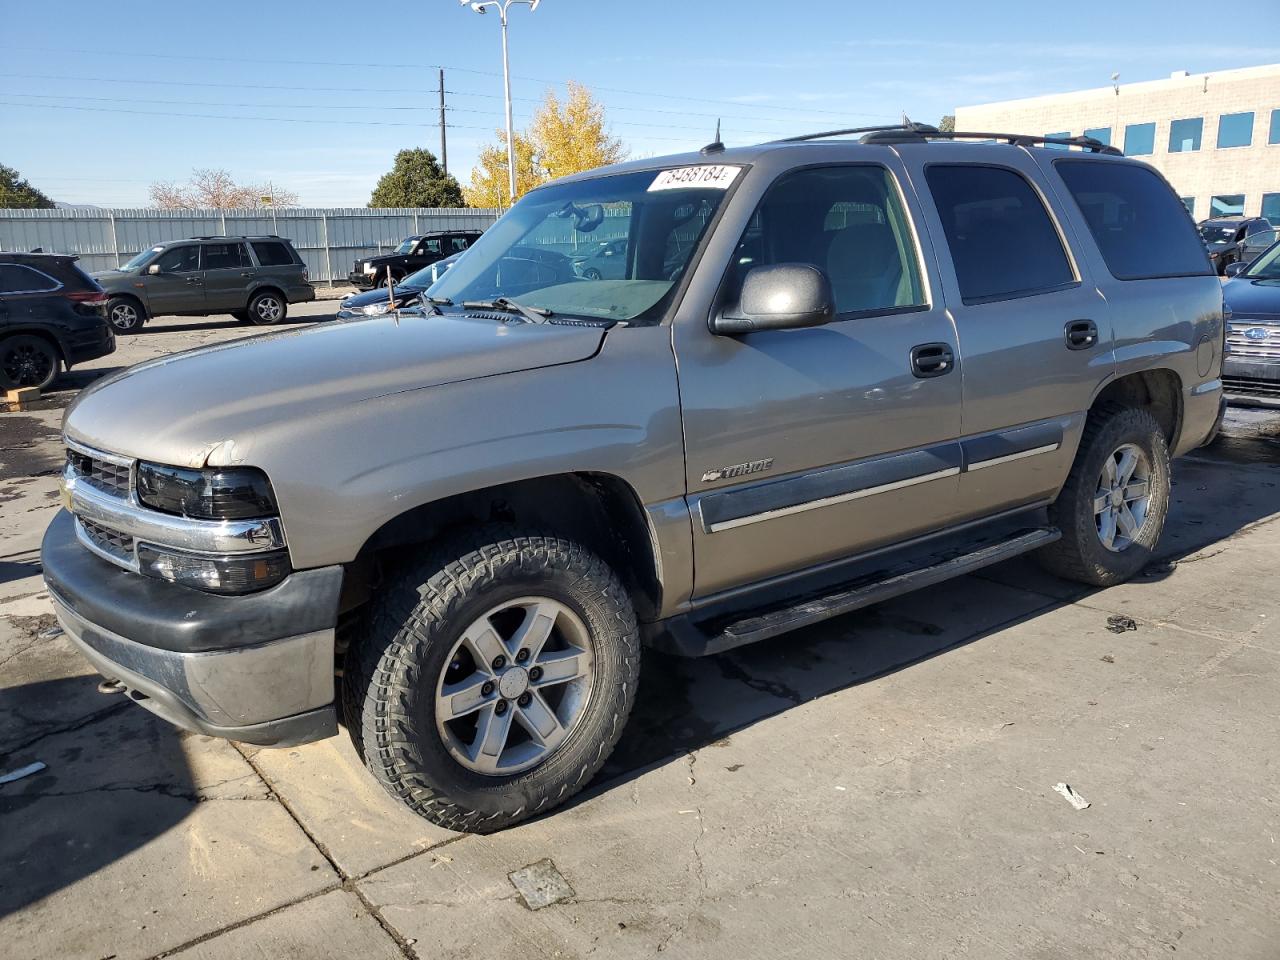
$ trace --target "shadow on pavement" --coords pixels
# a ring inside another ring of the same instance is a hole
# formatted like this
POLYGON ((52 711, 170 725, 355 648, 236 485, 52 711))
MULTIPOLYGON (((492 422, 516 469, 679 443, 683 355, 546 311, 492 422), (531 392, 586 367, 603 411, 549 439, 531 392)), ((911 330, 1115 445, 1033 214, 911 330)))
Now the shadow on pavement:
MULTIPOLYGON (((333 319, 334 313, 300 316, 289 316, 274 325, 256 325, 249 323, 243 323, 229 316, 222 320, 211 320, 203 318, 186 320, 179 318, 162 317, 145 325, 139 330, 119 336, 143 336, 231 329, 241 329, 247 332, 262 333, 275 329, 306 324, 333 319)), ((336 314, 337 307, 335 303, 334 311, 336 314)))

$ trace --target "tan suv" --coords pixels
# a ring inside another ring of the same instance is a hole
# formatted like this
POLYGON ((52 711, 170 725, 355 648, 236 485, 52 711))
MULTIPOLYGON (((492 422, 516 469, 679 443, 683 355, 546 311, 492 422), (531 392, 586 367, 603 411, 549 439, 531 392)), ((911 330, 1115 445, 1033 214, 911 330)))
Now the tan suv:
POLYGON ((108 317, 117 332, 138 331, 147 319, 161 315, 204 316, 228 313, 240 321, 264 325, 276 324, 287 316, 287 304, 315 300, 307 269, 289 239, 274 236, 238 237, 199 237, 162 243, 144 250, 119 269, 93 274, 109 295, 108 317))

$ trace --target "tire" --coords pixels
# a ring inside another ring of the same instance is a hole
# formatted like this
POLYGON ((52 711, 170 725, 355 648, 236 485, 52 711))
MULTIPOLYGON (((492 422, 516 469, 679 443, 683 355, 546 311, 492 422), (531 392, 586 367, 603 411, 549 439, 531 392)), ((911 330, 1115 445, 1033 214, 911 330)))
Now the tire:
POLYGON ((401 275, 392 274, 389 278, 384 272, 378 280, 375 286, 382 289, 392 288, 400 283, 405 278, 401 275))
POLYGON ((144 310, 138 301, 130 297, 111 297, 107 305, 107 315, 116 333, 132 333, 141 329, 146 319, 144 310))
POLYGON ((1170 495, 1170 456, 1165 436, 1153 416, 1144 409, 1109 404, 1090 413, 1077 456, 1061 493, 1049 510, 1050 522, 1062 531, 1062 539, 1039 551, 1037 557, 1047 570, 1063 578, 1095 586, 1111 586, 1126 581, 1151 563, 1167 517, 1170 495), (1135 457, 1128 481, 1122 483, 1127 454, 1135 457), (1144 473, 1147 493, 1145 501, 1136 495, 1144 473), (1095 512, 1099 504, 1104 504, 1103 512, 1095 512), (1123 507, 1117 506, 1116 497, 1123 501, 1123 507))
POLYGON ((584 270, 582 275, 585 279, 592 280, 599 280, 603 278, 599 270, 595 268, 589 268, 584 270))
POLYGON ((61 368, 61 355, 57 347, 42 337, 26 334, 20 334, 0 339, 0 388, 7 390, 32 387, 44 389, 55 379, 61 368))
POLYGON ((250 322, 256 325, 273 325, 283 320, 287 315, 287 305, 282 295, 273 290, 267 290, 254 294, 250 299, 246 313, 250 322))
POLYGON ((483 833, 502 829, 557 806, 581 790, 608 758, 632 709, 639 675, 640 647, 633 607, 616 574, 600 559, 578 543, 536 533, 488 527, 445 543, 381 590, 345 660, 342 696, 346 724, 355 746, 371 773, 391 795, 421 816, 448 829, 483 833), (551 612, 552 631, 524 676, 543 684, 520 693, 518 665, 509 661, 487 690, 476 683, 496 673, 482 667, 472 650, 505 649, 512 660, 519 658, 518 645, 502 641, 507 632, 538 621, 523 605, 551 612), (509 735, 490 758, 478 751, 481 723, 496 724, 499 699, 507 705, 509 735), (541 704, 560 714, 547 748, 534 740, 530 719, 541 704), (443 694, 446 681, 479 692, 479 709, 463 704, 455 720, 445 719, 448 705, 458 703, 458 695, 443 694), (585 676, 571 680, 537 678, 543 663, 550 674, 557 655, 585 667, 585 676), (481 623, 493 629, 503 646, 471 645, 463 636, 484 636, 470 629, 481 623), (526 695, 539 697, 535 704, 526 704, 526 695))

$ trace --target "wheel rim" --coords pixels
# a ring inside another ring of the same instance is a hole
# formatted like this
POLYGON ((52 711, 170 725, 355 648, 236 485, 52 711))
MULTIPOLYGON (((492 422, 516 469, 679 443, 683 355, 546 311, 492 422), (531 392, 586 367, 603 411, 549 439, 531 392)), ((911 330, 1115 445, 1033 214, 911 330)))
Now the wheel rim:
POLYGON ((137 312, 135 308, 127 304, 120 304, 112 308, 110 319, 113 325, 120 329, 131 329, 137 322, 137 312))
POLYGON ((0 364, 6 380, 18 387, 40 386, 53 375, 55 359, 48 347, 28 341, 14 344, 5 349, 0 364))
POLYGON ((282 306, 279 301, 272 297, 263 297, 258 300, 256 307, 256 313, 263 320, 269 322, 274 322, 280 319, 283 311, 282 306))
POLYGON ((1151 465, 1145 453, 1131 443, 1120 447, 1105 460, 1100 474, 1093 504, 1097 533, 1104 547, 1114 552, 1124 551, 1142 536, 1148 522, 1151 491, 1151 465))
POLYGON ((469 770, 487 776, 507 776, 532 768, 556 753, 583 718, 594 680, 594 660, 590 634, 580 617, 561 602, 545 597, 522 597, 496 606, 466 628, 452 649, 437 684, 435 704, 437 731, 453 759, 469 770))

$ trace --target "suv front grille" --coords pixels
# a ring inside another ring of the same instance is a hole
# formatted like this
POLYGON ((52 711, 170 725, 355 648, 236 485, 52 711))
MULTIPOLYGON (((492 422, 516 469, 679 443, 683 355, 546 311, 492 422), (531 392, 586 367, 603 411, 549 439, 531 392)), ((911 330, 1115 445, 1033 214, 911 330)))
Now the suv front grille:
POLYGON ((117 559, 131 564, 134 559, 134 538, 130 536, 109 529, 82 517, 76 517, 85 536, 95 547, 117 559))
POLYGON ((1228 325, 1226 345, 1228 355, 1253 361, 1270 362, 1280 362, 1280 324, 1270 321, 1255 321, 1247 319, 1237 319, 1228 325))
POLYGON ((129 497, 131 467, 127 465, 119 465, 68 448, 67 459, 75 474, 77 481, 81 481, 101 491, 117 497, 125 498, 129 497))
POLYGON ((1255 380, 1227 376, 1222 377, 1224 389, 1227 393, 1239 395, 1259 397, 1280 400, 1280 382, 1275 381, 1255 380))

